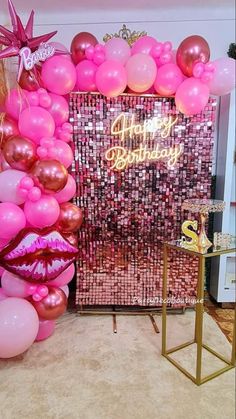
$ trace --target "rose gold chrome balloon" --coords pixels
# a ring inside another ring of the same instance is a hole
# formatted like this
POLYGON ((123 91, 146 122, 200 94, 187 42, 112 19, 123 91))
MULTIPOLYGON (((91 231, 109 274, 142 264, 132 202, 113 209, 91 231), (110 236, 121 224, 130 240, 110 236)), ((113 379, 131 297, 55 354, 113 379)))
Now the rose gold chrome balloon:
POLYGON ((31 174, 35 182, 35 185, 41 188, 43 192, 47 193, 58 192, 64 188, 67 182, 68 174, 66 169, 59 161, 55 160, 40 160, 42 161, 37 161, 34 165, 31 170, 31 174))
POLYGON ((17 127, 17 122, 15 121, 4 113, 0 113, 0 150, 4 145, 6 140, 10 137, 19 134, 18 125, 17 127))
POLYGON ((49 287, 49 292, 47 296, 45 297, 40 301, 34 301, 32 298, 31 302, 36 310, 40 318, 47 320, 52 320, 56 319, 64 313, 66 309, 67 305, 67 298, 64 292, 59 288, 53 287, 49 287))
POLYGON ((210 51, 209 46, 206 40, 202 37, 197 35, 193 35, 183 40, 179 46, 176 54, 176 58, 177 64, 184 74, 190 78, 193 74, 193 68, 194 64, 198 62, 207 63, 210 58, 210 51))
POLYGON ((12 168, 20 170, 27 171, 30 169, 37 159, 36 152, 36 147, 34 143, 30 140, 24 137, 19 136, 15 136, 8 139, 5 143, 3 149, 3 154, 7 162, 12 168))
POLYGON ((63 232, 71 232, 75 231, 79 229, 83 221, 83 215, 81 209, 79 208, 75 205, 69 202, 65 203, 60 204, 60 214, 58 220, 58 225, 59 229, 63 232))

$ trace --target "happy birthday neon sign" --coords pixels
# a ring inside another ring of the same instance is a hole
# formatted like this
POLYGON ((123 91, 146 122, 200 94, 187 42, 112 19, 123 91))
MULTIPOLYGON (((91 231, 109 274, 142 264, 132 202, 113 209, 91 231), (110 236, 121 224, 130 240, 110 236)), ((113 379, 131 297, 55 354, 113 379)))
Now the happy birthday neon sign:
POLYGON ((167 163, 167 167, 172 168, 176 165, 178 159, 183 152, 184 148, 182 144, 178 144, 172 147, 161 147, 160 143, 157 143, 154 149, 148 149, 146 142, 149 138, 154 139, 158 131, 162 140, 169 137, 171 133, 171 129, 177 121, 177 117, 174 119, 170 116, 162 118, 154 117, 150 119, 146 119, 142 124, 135 123, 135 117, 134 113, 129 121, 125 113, 121 113, 113 122, 111 128, 111 134, 120 137, 122 144, 121 146, 114 146, 107 150, 105 154, 105 157, 107 161, 111 162, 111 169, 119 170, 123 170, 130 165, 148 161, 157 161, 161 160, 167 163), (132 139, 133 136, 140 137, 141 141, 139 147, 133 150, 128 149, 123 146, 126 139, 132 139))

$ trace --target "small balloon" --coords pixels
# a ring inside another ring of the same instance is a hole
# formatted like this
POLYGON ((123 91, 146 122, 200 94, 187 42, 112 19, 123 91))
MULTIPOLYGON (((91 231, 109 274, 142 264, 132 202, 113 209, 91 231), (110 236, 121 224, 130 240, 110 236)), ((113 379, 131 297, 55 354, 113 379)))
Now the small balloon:
POLYGON ((34 180, 36 186, 37 186, 45 193, 49 194, 53 192, 57 192, 61 190, 66 186, 68 175, 66 168, 57 160, 39 160, 33 166, 30 173, 34 180))
POLYGON ((67 299, 65 294, 60 288, 50 287, 49 288, 49 292, 47 296, 45 297, 40 301, 34 301, 32 298, 31 302, 38 314, 41 319, 50 320, 54 320, 56 319, 64 313, 67 307, 67 299))
POLYGON ((24 137, 20 136, 15 136, 10 138, 6 141, 3 149, 3 153, 4 157, 10 166, 15 169, 26 171, 30 169, 37 159, 36 152, 36 147, 34 143, 30 140, 24 137))
POLYGON ((83 215, 81 209, 79 208, 75 205, 69 202, 65 202, 60 205, 60 214, 58 220, 58 228, 63 232, 71 232, 75 231, 80 228, 81 225, 83 221, 83 215))

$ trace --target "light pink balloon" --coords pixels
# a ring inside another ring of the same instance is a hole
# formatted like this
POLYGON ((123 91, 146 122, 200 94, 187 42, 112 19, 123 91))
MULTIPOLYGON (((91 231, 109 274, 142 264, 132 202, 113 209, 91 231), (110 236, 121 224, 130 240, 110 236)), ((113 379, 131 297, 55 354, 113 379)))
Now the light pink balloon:
POLYGON ((12 203, 9 202, 5 203, 0 203, 0 238, 7 239, 12 239, 20 231, 25 227, 26 223, 26 219, 23 210, 19 207, 12 203))
POLYGON ((157 92, 161 95, 165 96, 169 96, 173 95, 176 91, 179 85, 183 82, 184 78, 184 77, 181 71, 178 66, 172 63, 170 63, 162 66, 158 69, 156 79, 154 83, 154 87, 157 92))
POLYGON ((19 298, 10 297, 0 302, 0 357, 1 358, 10 358, 18 355, 26 351, 33 343, 37 335, 39 327, 39 321, 37 313, 33 306, 27 300, 19 298))
POLYGON ((59 140, 55 140, 54 144, 52 148, 53 149, 49 149, 49 156, 50 158, 54 158, 59 161, 67 168, 72 164, 74 158, 73 153, 71 148, 66 142, 59 140))
POLYGON ((38 333, 36 337, 35 341, 41 341, 46 339, 51 336, 54 332, 55 328, 55 320, 46 320, 40 319, 39 322, 39 328, 38 333))
POLYGON ((25 298, 31 295, 36 291, 37 285, 35 285, 25 281, 21 278, 5 270, 2 276, 1 281, 2 287, 5 294, 10 297, 14 297, 25 298))
POLYGON ((17 120, 18 120, 19 116, 19 115, 28 105, 26 92, 22 89, 11 89, 9 93, 6 100, 5 105, 6 111, 8 115, 17 120))
POLYGON ((194 115, 201 112, 205 107, 208 101, 209 97, 209 89, 207 85, 203 83, 198 79, 192 77, 188 78, 181 83, 176 92, 175 99, 176 106, 179 111, 188 116, 194 115))
POLYGON ((3 202, 11 202, 19 205, 25 202, 25 198, 20 194, 19 189, 20 182, 22 178, 26 176, 26 173, 22 171, 13 169, 9 169, 0 173, 0 201, 3 202))
POLYGON ((115 97, 121 94, 125 90, 127 83, 127 78, 125 69, 122 64, 116 61, 105 61, 98 69, 96 75, 96 84, 99 91, 101 93, 105 96, 110 97, 115 97))
POLYGON ((42 69, 41 76, 45 86, 51 93, 55 93, 61 95, 65 95, 69 93, 74 89, 76 81, 76 72, 75 67, 73 63, 67 59, 59 55, 57 55, 50 58, 43 63, 42 69))
POLYGON ((57 220, 59 216, 60 212, 60 208, 58 203, 56 199, 51 196, 47 196, 43 195, 37 202, 26 201, 24 206, 24 210, 25 214, 27 220, 32 226, 41 228, 53 225, 57 220))
POLYGON ((105 47, 105 54, 106 60, 111 60, 118 61, 122 64, 124 65, 127 61, 131 54, 130 48, 127 42, 121 38, 113 38, 106 42, 105 47))
POLYGON ((53 195, 59 203, 61 203, 69 201, 73 198, 76 192, 76 183, 73 177, 69 174, 68 175, 67 183, 66 185, 62 190, 58 192, 53 195))
POLYGON ((6 299, 7 298, 8 298, 6 294, 4 292, 2 288, 0 288, 0 302, 6 299))
POLYGON ((157 70, 156 64, 154 60, 151 56, 145 54, 137 53, 139 54, 132 55, 127 62, 126 66, 128 87, 132 90, 136 92, 143 92, 149 89, 153 84, 156 78, 157 70))
POLYGON ((68 101, 63 97, 62 96, 51 93, 49 95, 52 101, 51 105, 47 110, 52 116, 54 120, 55 124, 56 127, 62 125, 63 123, 68 121, 69 113, 69 108, 68 101))
POLYGON ((223 57, 212 62, 215 67, 215 71, 214 71, 212 79, 208 84, 211 94, 221 96, 230 93, 235 87, 235 70, 236 72, 235 64, 235 60, 231 58, 227 57, 223 57))
POLYGON ((65 54, 61 54, 60 52, 60 56, 69 60, 71 60, 71 55, 69 51, 62 43, 58 42, 50 42, 49 44, 52 46, 57 50, 61 52, 61 51, 65 52, 65 54))
POLYGON ((19 118, 19 130, 22 135, 33 140, 36 144, 40 144, 40 139, 44 137, 52 137, 54 133, 55 129, 55 123, 53 118, 49 112, 45 109, 37 106, 33 107, 33 106, 25 109, 20 115, 19 118))
POLYGON ((47 282, 47 285, 59 287, 66 285, 72 280, 75 273, 75 268, 74 264, 71 264, 68 268, 61 273, 58 277, 51 281, 47 282))
POLYGON ((76 67, 77 79, 77 89, 80 91, 86 91, 90 92, 97 91, 96 80, 96 74, 98 67, 98 66, 91 61, 89 60, 84 60, 80 62, 79 62, 76 67))
POLYGON ((65 294, 68 299, 69 295, 69 289, 68 285, 65 285, 59 288, 62 289, 62 290, 65 294))
POLYGON ((131 49, 131 55, 132 55, 140 53, 145 54, 150 54, 151 51, 153 47, 155 47, 157 43, 157 40, 154 38, 150 36, 144 36, 140 38, 133 44, 133 45, 131 49))

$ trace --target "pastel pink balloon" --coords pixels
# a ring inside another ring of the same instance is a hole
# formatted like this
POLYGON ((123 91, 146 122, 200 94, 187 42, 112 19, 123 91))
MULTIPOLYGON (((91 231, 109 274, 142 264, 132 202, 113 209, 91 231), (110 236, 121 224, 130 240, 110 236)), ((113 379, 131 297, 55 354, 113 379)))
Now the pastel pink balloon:
POLYGON ((59 160, 67 169, 72 163, 74 158, 73 153, 71 148, 66 142, 59 140, 55 140, 54 145, 52 148, 52 155, 50 155, 50 148, 49 150, 49 154, 50 158, 54 158, 57 160, 59 160))
POLYGON ((9 202, 14 203, 19 205, 25 202, 25 198, 20 194, 20 192, 19 188, 21 179, 23 179, 26 175, 26 173, 22 171, 13 169, 9 169, 0 173, 0 201, 3 202, 9 202))
POLYGON ((10 358, 18 355, 26 351, 33 343, 37 335, 39 327, 39 321, 37 313, 31 303, 24 299, 20 298, 9 297, 0 303, 0 358, 10 358))
POLYGON ((127 42, 121 38, 113 38, 106 42, 105 47, 105 56, 106 60, 113 60, 118 61, 124 65, 127 61, 131 54, 130 48, 127 42))
POLYGON ((175 95, 175 101, 177 109, 184 114, 188 116, 194 115, 201 112, 205 107, 208 101, 209 97, 209 89, 207 85, 203 83, 198 79, 191 77, 183 81, 178 88, 175 95))
POLYGON ((61 273, 58 277, 51 281, 47 282, 47 285, 59 287, 66 285, 72 280, 75 273, 75 268, 74 264, 71 264, 68 268, 61 273))
POLYGON ((62 125, 63 123, 68 121, 69 113, 69 108, 68 101, 63 97, 62 96, 51 93, 49 95, 51 99, 51 105, 47 110, 52 116, 54 120, 55 124, 56 127, 62 125))
POLYGON ((158 69, 156 79, 154 83, 154 87, 157 92, 161 95, 165 96, 169 96, 173 95, 176 91, 179 85, 183 82, 184 78, 184 77, 181 71, 178 66, 172 63, 169 63, 164 65, 158 69))
POLYGON ((6 203, 0 203, 0 238, 7 239, 12 239, 20 231, 25 227, 26 223, 26 219, 23 210, 19 207, 13 203, 8 202, 6 203))
POLYGON ((66 202, 71 200, 74 196, 76 192, 76 183, 73 177, 69 174, 68 175, 67 183, 66 185, 62 190, 58 192, 53 195, 56 200, 60 203, 66 202))
POLYGON ((66 285, 63 286, 59 288, 62 289, 62 290, 65 294, 68 299, 69 295, 69 287, 66 285))
POLYGON ((145 54, 137 53, 139 54, 132 55, 129 59, 126 64, 127 80, 128 87, 132 90, 136 92, 143 92, 149 89, 153 84, 156 78, 157 70, 156 64, 154 60, 151 56, 145 54))
POLYGON ((39 328, 38 333, 35 340, 36 341, 38 342, 44 340, 48 338, 54 333, 55 327, 55 320, 46 320, 40 319, 39 322, 39 328))
POLYGON ((53 118, 49 112, 45 109, 37 106, 33 107, 33 106, 25 109, 20 115, 19 118, 19 130, 22 135, 33 140, 36 144, 40 144, 40 139, 44 137, 52 137, 54 133, 55 129, 55 123, 53 118))
POLYGON ((69 60, 59 55, 55 55, 44 62, 42 68, 41 77, 45 86, 51 93, 55 93, 59 95, 65 95, 69 93, 74 89, 76 82, 76 72, 74 64, 69 60))
POLYGON ((153 47, 155 47, 157 43, 157 40, 154 38, 150 36, 144 36, 140 38, 133 44, 133 45, 131 49, 131 55, 132 55, 140 53, 145 54, 150 54, 151 51, 153 47))
POLYGON ((36 291, 37 285, 31 284, 30 283, 25 281, 16 275, 13 274, 5 270, 2 276, 1 281, 2 286, 3 290, 7 296, 12 297, 26 298, 27 297, 31 295, 36 291))
POLYGON ((96 81, 96 72, 98 68, 98 66, 91 61, 89 60, 84 60, 80 62, 79 62, 76 67, 77 79, 77 89, 80 91, 86 91, 90 92, 95 91, 97 90, 96 81))
POLYGON ((231 58, 227 57, 223 57, 212 62, 215 68, 212 79, 208 84, 211 94, 221 96, 230 93, 235 87, 235 77, 236 71, 235 64, 235 60, 231 58))
POLYGON ((71 60, 71 55, 69 51, 62 43, 58 42, 50 42, 49 44, 52 46, 57 50, 61 52, 61 51, 65 52, 65 54, 61 54, 60 52, 60 56, 69 60, 71 60))
POLYGON ((98 69, 96 75, 96 84, 99 91, 101 93, 105 96, 110 97, 115 97, 121 94, 125 90, 127 83, 127 78, 125 69, 121 63, 117 61, 105 61, 98 69))
POLYGON ((37 202, 27 201, 25 202, 24 209, 25 215, 27 220, 32 226, 41 228, 53 225, 57 220, 59 216, 60 212, 60 208, 58 203, 56 199, 51 196, 47 196, 43 195, 37 202))
POLYGON ((20 89, 11 89, 7 97, 5 104, 6 111, 8 115, 17 120, 18 120, 19 116, 19 115, 27 106, 27 96, 26 92, 22 89, 18 88, 20 89))
POLYGON ((2 301, 6 299, 7 298, 8 298, 6 294, 5 294, 3 289, 1 287, 0 289, 0 301, 2 301))

